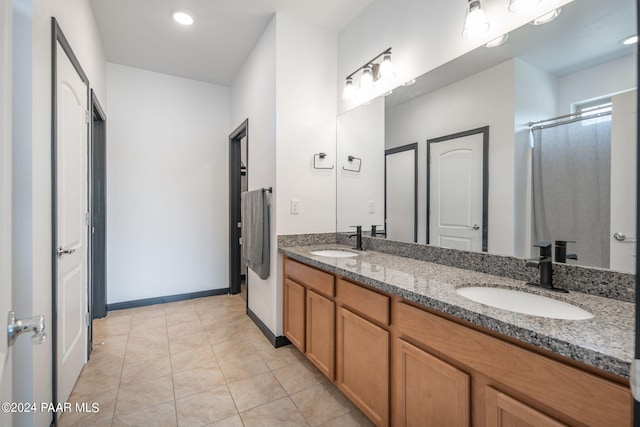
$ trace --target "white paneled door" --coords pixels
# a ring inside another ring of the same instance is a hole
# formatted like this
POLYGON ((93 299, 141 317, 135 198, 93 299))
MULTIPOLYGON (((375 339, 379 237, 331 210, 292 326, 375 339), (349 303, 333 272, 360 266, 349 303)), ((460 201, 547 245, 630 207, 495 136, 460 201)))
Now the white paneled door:
POLYGON ((57 111, 56 130, 56 221, 57 271, 56 303, 57 334, 56 338, 57 360, 57 402, 66 402, 86 360, 88 327, 86 316, 88 311, 87 296, 87 223, 86 214, 88 210, 87 183, 88 144, 87 87, 62 47, 58 43, 57 47, 56 106, 57 111))
POLYGON ((430 144, 430 163, 429 167, 430 183, 429 208, 430 212, 429 225, 429 244, 450 248, 475 251, 482 251, 483 191, 483 133, 477 133, 466 136, 430 144))
POLYGON ((386 164, 385 175, 386 179, 385 196, 386 209, 385 230, 387 234, 387 238, 395 241, 412 242, 416 241, 416 148, 392 153, 387 153, 385 157, 386 164))
MULTIPOLYGON (((11 0, 0 0, 0 200, 3 200, 0 204, 0 320, 6 321, 8 313, 11 309, 12 297, 11 252, 12 245, 11 216, 12 209, 11 182, 12 167, 11 98, 11 38, 12 4, 11 0)), ((0 404, 6 402, 12 402, 12 359, 10 349, 8 345, 6 324, 2 323, 0 330, 0 404)), ((12 414, 0 409, 0 427, 10 427, 12 423, 12 414)))

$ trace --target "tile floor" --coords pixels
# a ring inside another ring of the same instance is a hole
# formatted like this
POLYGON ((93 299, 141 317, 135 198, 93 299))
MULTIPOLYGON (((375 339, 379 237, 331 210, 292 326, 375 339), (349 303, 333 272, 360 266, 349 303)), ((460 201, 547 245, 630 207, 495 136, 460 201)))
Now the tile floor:
POLYGON ((94 321, 94 344, 105 343, 95 347, 90 361, 84 368, 69 400, 75 406, 76 402, 99 403, 100 412, 87 414, 71 412, 63 415, 60 421, 61 427, 76 426, 152 426, 156 427, 173 426, 187 427, 212 426, 366 426, 372 425, 303 355, 291 346, 275 349, 245 313, 245 301, 239 296, 225 295, 110 312, 107 318, 94 321))

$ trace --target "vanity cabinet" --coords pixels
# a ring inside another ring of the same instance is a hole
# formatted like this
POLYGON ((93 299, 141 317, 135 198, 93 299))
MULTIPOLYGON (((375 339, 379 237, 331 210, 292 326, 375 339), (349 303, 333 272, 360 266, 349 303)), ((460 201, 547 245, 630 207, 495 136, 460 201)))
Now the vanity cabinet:
POLYGON ((284 334, 296 348, 304 354, 305 350, 305 287, 289 279, 284 279, 284 298, 283 304, 284 308, 283 325, 284 334))
POLYGON ((376 426, 445 426, 506 427, 583 425, 588 426, 632 426, 632 398, 628 387, 610 375, 578 364, 439 312, 308 266, 285 257, 284 280, 284 333, 376 426))
POLYGON ((486 404, 485 421, 485 426, 506 427, 524 427, 528 426, 535 427, 562 427, 567 425, 555 420, 541 412, 509 396, 490 387, 487 387, 485 395, 486 404))
POLYGON ((390 301, 389 297, 345 280, 338 277, 336 295, 337 313, 336 352, 337 372, 336 385, 354 404, 378 426, 385 426, 389 424, 389 370, 390 356, 389 307, 390 301))
POLYGON ((335 343, 335 303, 331 300, 311 290, 307 290, 306 301, 306 334, 307 338, 306 347, 306 357, 326 376, 332 380, 334 379, 335 343))
POLYGON ((395 419, 393 424, 399 426, 417 426, 426 425, 460 427, 470 426, 470 376, 464 372, 419 348, 401 339, 395 339, 394 344, 394 354, 393 358, 395 365, 393 374, 395 395, 395 419))
MULTIPOLYGON (((628 388, 607 379, 489 334, 464 325, 398 300, 396 315, 392 320, 397 327, 397 342, 408 341, 425 353, 440 359, 468 376, 470 385, 469 398, 472 424, 490 426, 550 426, 573 425, 608 426, 630 426, 632 417, 632 399, 628 388)), ((396 361, 392 374, 399 390, 407 390, 413 380, 407 377, 401 362, 396 361)), ((398 425, 410 425, 403 422, 403 410, 398 410, 395 415, 398 425)), ((446 392, 454 396, 451 390, 462 390, 460 386, 450 386, 446 392)), ((402 398, 398 397, 395 403, 396 408, 403 408, 402 398)), ((450 409, 446 401, 440 408, 443 412, 450 409)), ((444 365, 438 364, 442 370, 444 365)))
POLYGON ((335 377, 335 304, 333 299, 335 287, 335 279, 332 275, 287 258, 284 265, 283 314, 283 325, 284 335, 325 375, 333 381, 335 377))

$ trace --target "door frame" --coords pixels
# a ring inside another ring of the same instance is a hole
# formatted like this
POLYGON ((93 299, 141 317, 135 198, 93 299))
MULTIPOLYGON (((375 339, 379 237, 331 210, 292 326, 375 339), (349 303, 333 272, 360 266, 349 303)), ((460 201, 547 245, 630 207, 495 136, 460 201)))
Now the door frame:
POLYGON ((386 163, 387 156, 407 151, 414 150, 414 234, 414 243, 417 243, 418 239, 418 142, 385 150, 385 166, 384 171, 385 175, 384 198, 384 222, 385 232, 388 233, 387 226, 387 161, 386 163))
MULTIPOLYGON (((51 88, 52 92, 51 105, 51 223, 51 228, 52 306, 51 331, 52 353, 52 402, 55 406, 59 403, 57 394, 58 378, 57 366, 58 362, 58 353, 57 349, 58 331, 57 317, 58 313, 57 300, 58 296, 57 287, 57 278, 58 272, 56 250, 58 244, 57 227, 57 210, 58 206, 57 193, 57 78, 57 49, 58 43, 67 56, 87 88, 87 105, 91 106, 91 95, 89 81, 87 77, 55 17, 51 17, 52 34, 51 41, 51 88)), ((90 126, 87 126, 87 144, 90 140, 90 126)), ((56 424, 58 416, 54 411, 53 416, 53 423, 56 424)), ((88 272, 91 268, 89 256, 86 261, 88 265, 88 272)), ((89 285, 89 279, 86 284, 89 285)))
POLYGON ((431 171, 430 163, 431 159, 431 144, 443 142, 477 134, 483 134, 482 149, 483 178, 482 187, 482 252, 488 252, 488 199, 489 177, 489 166, 488 162, 489 146, 489 126, 477 128, 444 136, 427 140, 427 157, 426 180, 426 244, 430 243, 430 199, 431 191, 430 187, 431 179, 430 175, 431 171))
POLYGON ((89 198, 91 227, 88 234, 89 238, 89 287, 88 291, 89 313, 89 328, 87 354, 87 360, 90 356, 93 345, 93 319, 105 317, 107 313, 106 302, 106 115, 93 89, 91 89, 91 125, 91 136, 89 150, 89 198), (103 235, 101 239, 96 238, 96 230, 103 235))
MULTIPOLYGON (((241 231, 237 225, 241 220, 241 140, 246 137, 247 145, 247 151, 246 176, 248 181, 249 158, 248 154, 249 146, 249 120, 245 119, 229 136, 229 294, 240 294, 241 286, 241 279, 239 274, 241 265, 241 249, 239 243, 241 236, 241 231)), ((246 278, 247 288, 247 308, 248 306, 248 277, 246 278)))

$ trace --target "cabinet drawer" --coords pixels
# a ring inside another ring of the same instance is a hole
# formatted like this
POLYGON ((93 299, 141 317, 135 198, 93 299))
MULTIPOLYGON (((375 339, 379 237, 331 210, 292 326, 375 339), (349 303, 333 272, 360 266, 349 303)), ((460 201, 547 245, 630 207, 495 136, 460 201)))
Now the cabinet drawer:
POLYGON ((389 299, 388 297, 342 279, 337 279, 337 300, 343 304, 385 325, 389 325, 389 299))
POLYGON ((334 276, 332 275, 308 266, 293 260, 286 258, 285 261, 285 275, 308 287, 328 296, 333 297, 334 295, 334 276))

